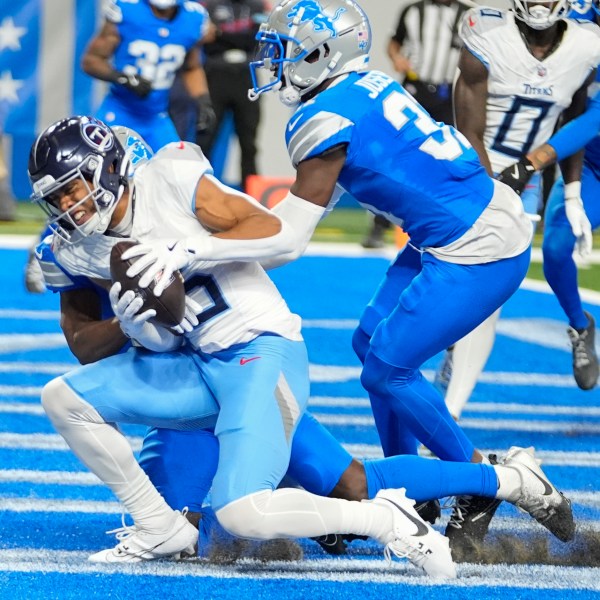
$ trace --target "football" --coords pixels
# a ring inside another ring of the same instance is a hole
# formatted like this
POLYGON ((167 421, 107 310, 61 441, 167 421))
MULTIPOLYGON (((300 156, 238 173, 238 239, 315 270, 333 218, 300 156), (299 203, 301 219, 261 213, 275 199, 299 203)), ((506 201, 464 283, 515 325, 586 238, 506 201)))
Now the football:
POLYGON ((112 247, 110 259, 111 281, 121 283, 122 289, 121 294, 128 290, 133 290, 145 300, 141 311, 152 309, 156 311, 156 316, 150 320, 159 325, 170 327, 176 326, 182 321, 185 311, 185 294, 184 281, 180 272, 176 271, 160 296, 156 297, 153 292, 156 281, 151 282, 147 288, 140 288, 138 284, 143 272, 136 276, 130 278, 126 273, 129 268, 139 257, 127 260, 122 259, 122 253, 140 242, 129 240, 118 242, 112 247))

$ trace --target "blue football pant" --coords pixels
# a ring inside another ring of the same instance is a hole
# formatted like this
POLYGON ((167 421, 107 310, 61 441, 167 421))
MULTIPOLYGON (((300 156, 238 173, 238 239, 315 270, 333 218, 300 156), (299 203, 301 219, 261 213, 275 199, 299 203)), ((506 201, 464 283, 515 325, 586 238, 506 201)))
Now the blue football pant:
MULTIPOLYGON (((209 494, 217 466, 218 440, 208 431, 177 431, 165 429, 152 429, 145 438, 140 457, 140 464, 170 506, 179 510, 187 507, 194 512, 200 512, 209 494)), ((405 487, 410 498, 421 501, 459 494, 470 494, 494 496, 497 489, 497 480, 493 468, 485 465, 446 462, 408 455, 402 455, 388 458, 364 461, 368 497, 373 498, 382 489, 405 487)), ((352 461, 352 457, 334 437, 309 413, 305 413, 298 426, 293 442, 287 478, 314 494, 329 496, 352 461)))
MULTIPOLYGON (((576 329, 584 329, 588 324, 588 320, 583 311, 583 307, 578 288, 577 266, 572 257, 576 240, 565 213, 564 188, 564 180, 560 177, 552 188, 545 211, 545 219, 543 243, 543 265, 545 277, 556 296, 568 319, 569 325, 576 329)), ((600 227, 600 203, 598 199, 600 192, 600 180, 589 164, 584 161, 581 195, 585 210, 593 229, 600 227)))
MULTIPOLYGON (((419 369, 424 362, 460 339, 487 318, 515 292, 526 273, 530 252, 526 251, 519 256, 481 265, 460 265, 441 261, 426 253, 422 254, 421 272, 401 291, 400 286, 407 283, 408 278, 394 272, 407 260, 410 272, 414 272, 414 257, 399 257, 390 269, 376 295, 377 302, 372 303, 359 323, 367 335, 373 324, 372 319, 377 303, 382 315, 391 304, 392 299, 398 298, 396 305, 375 329, 364 362, 362 381, 372 400, 379 421, 384 421, 383 407, 387 405, 403 425, 397 436, 405 440, 395 442, 402 448, 416 448, 414 437, 443 459, 453 461, 470 461, 474 451, 473 445, 450 415, 442 397, 422 375, 419 369)), ((364 345, 364 336, 355 336, 355 346, 364 345)), ((409 247, 408 252, 417 252, 409 247)))

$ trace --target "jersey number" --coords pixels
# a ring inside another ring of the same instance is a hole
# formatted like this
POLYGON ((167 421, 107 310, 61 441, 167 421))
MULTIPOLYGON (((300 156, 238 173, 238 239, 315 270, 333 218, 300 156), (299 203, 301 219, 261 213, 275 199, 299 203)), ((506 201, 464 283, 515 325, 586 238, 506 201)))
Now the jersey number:
POLYGON ((153 88, 159 90, 170 89, 173 83, 177 69, 182 65, 185 57, 185 49, 182 45, 170 44, 160 47, 153 42, 142 40, 137 40, 129 44, 128 51, 131 56, 136 58, 134 66, 129 65, 123 69, 128 74, 138 74, 154 83, 153 88))
POLYGON ((463 153, 463 147, 470 147, 468 141, 460 133, 445 126, 440 126, 409 96, 393 90, 383 101, 384 115, 387 121, 391 123, 397 131, 411 121, 427 138, 418 148, 438 160, 454 160, 463 153), (433 137, 434 132, 438 134, 437 139, 433 137))
POLYGON ((185 281, 185 289, 186 293, 195 292, 193 299, 205 309, 196 315, 199 321, 199 325, 204 323, 230 308, 213 276, 211 275, 196 275, 185 281))
POLYGON ((543 100, 515 97, 511 108, 507 111, 491 146, 492 149, 498 152, 518 159, 529 152, 541 125, 549 110, 553 103, 543 100), (527 119, 530 123, 529 133, 520 148, 513 148, 505 144, 507 135, 511 129, 516 115, 523 109, 527 110, 532 109, 538 113, 533 119, 527 119))

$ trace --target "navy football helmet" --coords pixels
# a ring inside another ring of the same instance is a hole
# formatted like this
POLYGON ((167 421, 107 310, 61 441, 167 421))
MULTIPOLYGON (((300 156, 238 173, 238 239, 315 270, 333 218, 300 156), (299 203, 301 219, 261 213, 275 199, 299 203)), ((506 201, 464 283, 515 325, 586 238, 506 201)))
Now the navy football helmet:
POLYGON ((128 182, 129 162, 123 147, 111 129, 100 120, 85 116, 74 116, 56 122, 39 135, 31 148, 28 166, 28 174, 34 191, 31 198, 48 214, 50 227, 66 241, 75 241, 72 237, 75 232, 82 236, 105 233, 112 214, 128 182), (60 209, 60 200, 64 193, 65 186, 79 178, 88 190, 87 196, 66 211, 60 209), (96 208, 96 215, 81 225, 77 225, 71 216, 75 209, 91 198, 96 208))
POLYGON ((281 101, 288 106, 294 106, 305 96, 326 80, 341 74, 365 69, 368 63, 371 43, 371 33, 368 18, 362 9, 352 0, 284 0, 271 11, 267 22, 262 25, 256 37, 259 43, 256 58, 250 65, 253 87, 249 92, 250 99, 254 100, 267 91, 279 91, 281 101), (259 72, 266 72, 271 79, 261 87, 259 80, 259 72))

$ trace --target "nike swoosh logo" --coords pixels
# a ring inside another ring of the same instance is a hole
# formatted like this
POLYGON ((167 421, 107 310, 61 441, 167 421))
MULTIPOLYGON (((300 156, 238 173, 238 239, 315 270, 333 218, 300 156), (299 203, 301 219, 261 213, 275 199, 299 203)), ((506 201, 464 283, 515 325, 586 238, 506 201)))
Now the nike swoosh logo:
POLYGON ((253 357, 249 358, 241 358, 240 361, 239 365, 244 365, 252 361, 260 359, 262 357, 253 357))
POLYGON ((294 120, 289 122, 288 127, 288 131, 290 131, 291 133, 292 130, 301 119, 302 118, 302 114, 295 119, 294 120))
POLYGON ((547 481, 542 478, 536 473, 531 469, 529 467, 525 467, 544 485, 544 490, 543 494, 544 496, 548 496, 552 494, 553 493, 553 489, 552 488, 547 481))
POLYGON ((517 165, 515 164, 513 172, 513 176, 515 179, 519 177, 519 170, 517 165))
POLYGON ((400 506, 388 498, 383 498, 392 504, 397 508, 417 527, 417 532, 414 534, 416 537, 428 535, 429 531, 428 527, 422 522, 406 511, 400 506))

